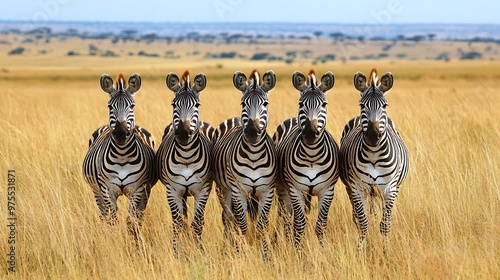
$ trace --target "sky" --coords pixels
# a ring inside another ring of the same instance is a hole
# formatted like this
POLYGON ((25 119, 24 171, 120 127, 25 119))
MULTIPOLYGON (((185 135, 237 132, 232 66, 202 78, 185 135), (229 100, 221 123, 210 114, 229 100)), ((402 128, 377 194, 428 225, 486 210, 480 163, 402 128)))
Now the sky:
POLYGON ((494 0, 455 1, 445 0, 373 0, 369 1, 351 0, 338 1, 332 0, 304 0, 300 1, 270 0, 162 0, 119 1, 95 0, 12 0, 3 2, 0 11, 0 20, 20 20, 41 23, 51 21, 146 22, 298 22, 321 23, 371 23, 378 24, 405 23, 446 23, 455 24, 462 23, 479 24, 483 23, 494 24, 500 24, 500 1, 494 0))

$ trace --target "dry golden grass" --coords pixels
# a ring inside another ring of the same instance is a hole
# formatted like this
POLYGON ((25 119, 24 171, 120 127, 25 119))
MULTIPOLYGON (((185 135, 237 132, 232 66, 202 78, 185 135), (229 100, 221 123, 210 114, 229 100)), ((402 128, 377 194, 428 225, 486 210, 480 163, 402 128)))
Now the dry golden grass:
MULTIPOLYGON (((498 172, 500 160, 500 97, 496 90, 500 85, 500 63, 496 61, 468 62, 438 62, 420 61, 333 63, 316 68, 318 75, 330 70, 336 75, 336 85, 328 94, 329 130, 338 142, 344 124, 358 113, 358 94, 352 86, 352 77, 356 71, 368 72, 373 65, 382 73, 389 70, 395 75, 395 87, 387 95, 390 105, 389 114, 398 127, 410 151, 411 163, 409 175, 397 198, 392 227, 390 255, 384 258, 377 222, 371 217, 366 261, 360 260, 356 252, 358 234, 351 218, 351 207, 342 183, 338 182, 329 217, 325 249, 320 248, 313 231, 316 209, 312 210, 303 243, 303 256, 299 258, 292 247, 281 239, 273 243, 269 263, 262 263, 259 244, 252 235, 246 237, 240 255, 224 249, 220 207, 213 192, 207 206, 204 233, 205 253, 199 252, 189 237, 182 237, 181 257, 175 258, 171 248, 171 218, 163 185, 159 183, 153 189, 142 232, 145 256, 138 252, 126 230, 125 219, 128 200, 122 197, 119 201, 119 226, 109 227, 100 222, 91 189, 81 175, 81 164, 87 149, 88 138, 95 128, 108 122, 107 96, 99 87, 99 76, 105 72, 113 76, 120 71, 126 76, 139 71, 144 85, 136 96, 136 120, 156 137, 158 147, 163 128, 170 122, 172 93, 165 87, 164 78, 170 70, 179 73, 187 67, 180 62, 166 65, 163 60, 128 61, 124 59, 66 58, 64 62, 31 68, 10 60, 9 71, 2 74, 2 106, 0 118, 0 170, 4 174, 0 196, 3 210, 6 200, 6 169, 15 169, 17 177, 17 273, 6 274, 7 264, 2 259, 0 278, 5 279, 324 279, 417 279, 500 278, 500 225, 497 218, 500 214, 500 189, 498 172)), ((216 69, 202 63, 188 62, 191 73, 205 72, 209 84, 201 95, 203 119, 215 125, 227 118, 240 114, 240 93, 232 87, 231 76, 236 69, 248 73, 255 67, 262 73, 272 68, 278 76, 277 86, 270 94, 270 121, 268 133, 272 134, 280 121, 296 115, 298 94, 291 85, 290 77, 295 70, 308 71, 311 65, 254 64, 235 62, 226 62, 223 69, 216 69)), ((0 229, 0 251, 7 252, 7 227, 0 229)), ((276 209, 272 209, 271 233, 276 231, 276 209)), ((1 210, 0 220, 6 221, 6 211, 1 210)))

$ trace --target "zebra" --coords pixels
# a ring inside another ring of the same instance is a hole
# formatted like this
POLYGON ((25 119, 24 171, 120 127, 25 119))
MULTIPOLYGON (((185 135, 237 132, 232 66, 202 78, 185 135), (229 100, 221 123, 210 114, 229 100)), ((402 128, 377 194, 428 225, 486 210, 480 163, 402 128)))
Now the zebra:
POLYGON ((266 240, 268 225, 268 215, 271 208, 275 187, 276 165, 276 155, 274 143, 266 131, 268 120, 268 93, 275 87, 276 79, 274 72, 270 70, 263 75, 261 83, 259 72, 255 69, 248 78, 241 72, 237 71, 233 77, 233 83, 236 89, 242 92, 241 104, 242 108, 241 118, 232 118, 220 124, 215 132, 213 154, 214 178, 219 199, 223 209, 222 215, 226 238, 231 236, 231 226, 233 225, 242 235, 246 234, 248 227, 246 213, 254 221, 258 216, 257 227, 257 235, 261 238, 263 258, 267 258, 267 244, 266 240))
POLYGON ((178 241, 180 232, 187 217, 187 196, 194 196, 194 219, 191 225, 197 237, 198 247, 202 249, 201 238, 204 222, 204 211, 212 186, 213 181, 211 171, 212 136, 215 130, 208 124, 199 120, 200 93, 206 86, 206 76, 200 72, 194 79, 194 84, 190 84, 189 72, 187 70, 180 79, 173 73, 168 74, 166 78, 167 87, 174 92, 175 97, 172 102, 173 110, 173 122, 166 127, 161 143, 157 152, 157 164, 160 181, 166 186, 167 197, 173 220, 173 249, 176 254, 178 250, 178 241))
POLYGON ((297 248, 300 249, 300 241, 306 225, 305 214, 310 212, 310 202, 313 195, 318 197, 318 216, 315 231, 321 246, 324 246, 324 233, 327 223, 327 216, 334 194, 334 188, 339 176, 339 165, 338 160, 339 148, 332 136, 326 129, 327 118, 326 99, 326 92, 334 87, 334 75, 330 72, 324 73, 318 86, 315 73, 311 68, 308 77, 308 82, 303 74, 297 70, 292 76, 292 84, 300 93, 298 117, 286 120, 278 126, 273 138, 278 156, 278 178, 277 191, 279 203, 279 214, 282 218, 288 235, 290 230, 289 216, 293 213, 294 231, 294 242, 297 248))
POLYGON ((101 75, 100 84, 103 91, 109 94, 110 99, 108 103, 109 113, 109 124, 98 128, 92 135, 89 141, 89 148, 83 162, 83 174, 88 184, 92 187, 95 199, 100 212, 100 218, 111 225, 116 224, 117 199, 120 195, 124 195, 130 199, 127 221, 128 230, 138 242, 145 209, 150 195, 151 190, 158 180, 155 165, 154 139, 147 130, 135 124, 134 106, 135 106, 134 96, 141 86, 141 79, 138 73, 132 75, 127 82, 120 72, 114 87, 112 78, 108 74, 101 75))
POLYGON ((367 198, 371 198, 371 212, 375 213, 373 200, 379 197, 382 202, 382 219, 380 225, 380 231, 384 237, 384 252, 387 252, 388 239, 393 206, 399 191, 399 187, 406 178, 409 167, 409 158, 408 151, 392 120, 388 116, 386 111, 388 103, 385 95, 393 86, 393 76, 389 71, 378 80, 376 68, 371 70, 369 82, 362 73, 357 72, 354 77, 354 85, 361 95, 360 103, 361 114, 348 122, 343 131, 341 140, 340 155, 341 166, 340 177, 346 188, 352 207, 353 220, 358 229, 359 234, 358 251, 364 253, 368 223, 365 211, 367 207, 367 198))

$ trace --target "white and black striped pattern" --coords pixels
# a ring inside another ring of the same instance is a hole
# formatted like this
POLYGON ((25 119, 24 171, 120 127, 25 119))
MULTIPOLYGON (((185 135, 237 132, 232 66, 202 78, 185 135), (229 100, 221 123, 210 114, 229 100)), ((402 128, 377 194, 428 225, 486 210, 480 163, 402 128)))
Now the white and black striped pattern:
POLYGON ((244 235, 247 231, 248 224, 246 215, 248 212, 253 220, 258 217, 257 226, 257 232, 262 240, 263 255, 266 259, 267 249, 266 237, 268 225, 268 215, 271 207, 275 185, 276 167, 276 157, 275 148, 271 138, 266 132, 268 115, 268 93, 275 87, 276 77, 272 71, 267 72, 262 76, 264 82, 260 83, 259 73, 254 70, 248 80, 242 72, 236 72, 233 77, 234 86, 244 93, 241 100, 242 108, 241 120, 237 118, 230 119, 222 123, 216 131, 213 156, 214 164, 214 178, 217 184, 217 191, 223 210, 223 220, 226 236, 230 236, 231 223, 235 223, 239 231, 244 235))
POLYGON ((206 76, 199 73, 194 80, 194 85, 190 85, 189 72, 186 71, 179 82, 177 75, 170 73, 166 79, 168 88, 174 92, 175 96, 172 102, 173 107, 173 122, 166 127, 161 144, 157 152, 157 163, 160 180, 166 187, 167 197, 173 220, 173 244, 174 252, 178 253, 178 241, 180 232, 187 218, 187 196, 194 196, 194 219, 191 226, 197 237, 198 245, 201 249, 201 239, 204 222, 204 211, 212 186, 211 161, 212 145, 211 141, 213 130, 209 125, 199 120, 200 92, 206 87, 206 76))
POLYGON ((109 124, 96 130, 89 141, 89 149, 83 163, 83 171, 86 181, 92 186, 95 199, 101 213, 101 218, 112 224, 116 222, 117 198, 122 194, 128 197, 130 201, 127 222, 130 231, 138 241, 138 232, 141 226, 143 218, 143 213, 146 207, 151 189, 157 181, 155 165, 154 140, 149 132, 135 124, 134 109, 135 103, 133 97, 140 87, 141 81, 139 74, 135 74, 130 77, 128 85, 122 75, 118 76, 115 88, 111 78, 106 74, 101 77, 101 88, 110 95, 108 105, 110 113, 109 118, 109 124))
POLYGON ((339 176, 339 166, 338 161, 339 147, 329 132, 325 130, 327 120, 326 97, 326 92, 334 86, 334 77, 331 72, 325 73, 321 79, 321 83, 317 85, 314 71, 310 70, 308 84, 304 75, 296 70, 292 77, 292 82, 295 88, 300 91, 298 118, 288 119, 278 126, 277 130, 273 137, 278 155, 278 183, 277 191, 279 198, 280 215, 288 233, 289 229, 289 216, 293 213, 295 245, 300 248, 301 237, 304 231, 306 223, 305 214, 309 212, 311 196, 318 196, 318 216, 315 230, 320 243, 323 247, 324 241, 324 233, 327 223, 327 217, 334 194, 334 188, 339 176))
MULTIPOLYGON (((372 69, 370 76, 370 81, 366 85, 366 77, 358 72, 354 77, 355 88, 361 92, 360 106, 361 115, 349 121, 345 127, 342 135, 340 152, 341 168, 341 179, 345 185, 352 205, 353 219, 360 233, 358 249, 363 252, 368 227, 368 223, 365 211, 367 207, 367 199, 381 198, 382 202, 382 219, 380 225, 380 231, 385 237, 387 243, 392 215, 392 210, 401 184, 407 176, 409 165, 409 158, 408 151, 393 122, 388 118, 386 109, 388 103, 384 95, 393 87, 393 76, 389 72, 383 75, 379 82, 376 70, 372 69)), ((384 244, 384 252, 387 248, 388 243, 384 244)))

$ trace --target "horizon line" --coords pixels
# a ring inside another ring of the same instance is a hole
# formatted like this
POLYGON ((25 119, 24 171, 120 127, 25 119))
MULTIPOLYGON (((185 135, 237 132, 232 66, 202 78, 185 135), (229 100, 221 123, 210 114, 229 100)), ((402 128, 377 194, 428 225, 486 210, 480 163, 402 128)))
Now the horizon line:
POLYGON ((135 20, 124 21, 91 20, 51 20, 40 22, 22 19, 0 19, 0 22, 5 23, 22 23, 40 25, 47 24, 70 23, 89 23, 112 24, 302 24, 325 25, 360 25, 377 26, 406 25, 464 25, 500 25, 500 23, 480 23, 458 22, 453 23, 439 22, 419 22, 397 23, 384 24, 373 22, 370 23, 366 22, 359 22, 357 23, 353 22, 349 23, 337 22, 316 22, 278 21, 274 22, 270 21, 217 21, 141 21, 133 21, 135 20))

